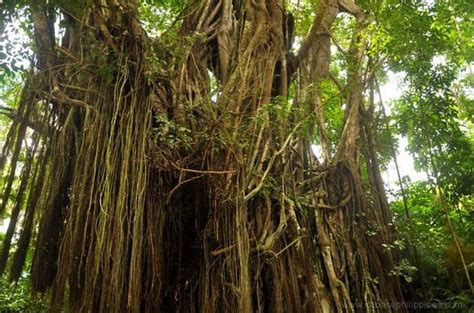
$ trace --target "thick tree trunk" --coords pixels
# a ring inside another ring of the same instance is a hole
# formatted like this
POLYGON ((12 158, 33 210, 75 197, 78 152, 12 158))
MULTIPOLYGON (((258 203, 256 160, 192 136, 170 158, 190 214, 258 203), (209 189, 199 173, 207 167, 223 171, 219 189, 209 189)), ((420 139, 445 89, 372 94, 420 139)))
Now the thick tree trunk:
MULTIPOLYGON (((67 26, 61 45, 56 45, 50 15, 40 8, 32 8, 38 52, 38 68, 33 75, 43 82, 37 92, 43 102, 34 101, 30 106, 41 108, 46 131, 39 134, 37 144, 48 146, 47 153, 39 153, 35 159, 45 180, 32 179, 27 186, 36 208, 29 203, 20 242, 30 243, 34 211, 39 229, 32 269, 33 288, 43 292, 52 286, 52 309, 60 312, 66 292, 70 311, 155 312, 311 312, 396 311, 387 304, 404 301, 399 278, 388 275, 396 257, 382 250, 382 244, 394 239, 381 185, 372 138, 375 134, 368 133, 371 173, 375 179, 375 189, 365 187, 361 176, 359 138, 362 128, 359 112, 364 109, 363 82, 366 17, 355 3, 338 0, 320 1, 312 28, 297 54, 291 54, 292 16, 286 11, 284 0, 214 0, 191 2, 180 31, 184 47, 184 61, 175 64, 170 57, 168 70, 155 72, 146 59, 154 50, 139 23, 134 1, 96 1, 64 11, 67 26), (346 112, 342 137, 333 152, 325 129, 324 103, 321 96, 321 83, 329 74, 332 23, 341 10, 353 15, 357 23, 347 59, 348 75, 346 112), (289 89, 304 66, 312 72, 306 79, 314 88, 303 102, 295 101, 287 113, 280 113, 288 105, 289 89), (318 160, 311 151, 311 143, 315 132, 320 135, 325 160, 318 160), (216 78, 219 92, 214 102, 210 94, 211 77, 216 78), (193 46, 185 47, 185 36, 195 36, 193 46), (379 229, 376 236, 369 233, 374 224, 379 229)), ((24 263, 24 244, 14 257, 24 263)), ((18 277, 17 263, 11 276, 18 277)))

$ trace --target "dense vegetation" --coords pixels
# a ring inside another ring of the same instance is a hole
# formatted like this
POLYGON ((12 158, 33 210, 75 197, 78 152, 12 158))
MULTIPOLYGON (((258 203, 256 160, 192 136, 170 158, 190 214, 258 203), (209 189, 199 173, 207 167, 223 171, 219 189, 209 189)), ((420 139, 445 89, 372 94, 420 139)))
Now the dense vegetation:
POLYGON ((467 0, 359 0, 205 0, 174 1, 76 0, 22 1, 2 0, 0 11, 0 215, 9 222, 0 247, 0 311, 51 311, 156 312, 296 312, 411 311, 414 305, 428 305, 440 311, 466 311, 474 306, 474 114, 474 43, 474 4, 467 0), (405 137, 417 170, 426 174, 426 180, 413 181, 399 173, 399 140, 405 137), (402 96, 387 102, 381 89, 392 71, 404 76, 402 96), (393 163, 397 166, 397 185, 388 191, 381 174, 393 163))

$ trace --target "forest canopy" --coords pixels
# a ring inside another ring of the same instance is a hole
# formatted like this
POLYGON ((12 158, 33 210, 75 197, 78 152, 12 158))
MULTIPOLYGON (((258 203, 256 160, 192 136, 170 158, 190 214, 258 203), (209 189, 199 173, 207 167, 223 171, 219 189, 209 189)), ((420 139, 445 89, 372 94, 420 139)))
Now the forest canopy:
POLYGON ((465 312, 474 306, 474 150, 474 28, 474 3, 465 0, 215 0, 0 0, 0 217, 6 225, 0 235, 0 311, 133 312, 409 312, 420 308, 465 312), (409 161, 424 178, 416 180, 399 169, 409 161), (387 99, 386 87, 398 90, 396 98, 387 99), (397 183, 383 182, 388 170, 397 183), (395 74, 404 79, 398 85, 391 79, 395 74), (403 149, 411 153, 409 158, 400 156, 403 149))

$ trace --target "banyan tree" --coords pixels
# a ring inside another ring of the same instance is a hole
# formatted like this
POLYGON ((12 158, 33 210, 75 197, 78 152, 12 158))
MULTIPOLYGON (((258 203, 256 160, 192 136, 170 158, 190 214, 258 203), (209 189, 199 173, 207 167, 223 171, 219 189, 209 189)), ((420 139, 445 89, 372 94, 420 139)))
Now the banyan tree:
MULTIPOLYGON (((384 59, 373 53, 370 32, 375 21, 371 12, 351 0, 321 0, 306 3, 310 25, 304 35, 292 13, 295 3, 284 0, 189 0, 171 20, 170 30, 153 30, 153 23, 145 23, 136 0, 80 0, 72 1, 22 1, 32 33, 34 55, 15 110, 11 112, 12 124, 0 157, 3 174, 1 212, 11 206, 11 219, 0 257, 0 270, 14 281, 23 274, 27 253, 32 250, 31 279, 32 290, 47 295, 52 311, 89 312, 305 312, 404 311, 390 304, 402 303, 408 295, 399 276, 390 274, 401 257, 393 250, 381 248, 396 239, 382 179, 377 148, 377 128, 374 119, 377 104, 377 74, 384 59), (328 115, 328 106, 341 113, 328 115)), ((156 14, 169 14, 173 1, 147 1, 156 14)))

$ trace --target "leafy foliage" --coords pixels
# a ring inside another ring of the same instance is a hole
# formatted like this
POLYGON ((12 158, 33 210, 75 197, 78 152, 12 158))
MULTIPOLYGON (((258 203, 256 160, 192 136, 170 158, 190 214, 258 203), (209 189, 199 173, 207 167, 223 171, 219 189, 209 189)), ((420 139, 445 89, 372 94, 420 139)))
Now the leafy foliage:
POLYGON ((31 294, 29 282, 29 277, 22 277, 18 282, 10 282, 4 275, 0 280, 0 311, 5 312, 44 312, 48 309, 47 302, 43 299, 31 294))
MULTIPOLYGON (((440 294, 441 289, 446 292, 450 289, 461 288, 466 288, 466 282, 462 272, 459 256, 454 246, 451 235, 448 230, 443 210, 437 198, 433 195, 429 182, 416 182, 408 185, 406 192, 408 196, 407 203, 410 210, 410 220, 405 216, 404 205, 399 193, 399 200, 393 202, 392 206, 398 230, 410 247, 416 247, 419 259, 420 270, 427 274, 425 278, 432 298, 446 300, 446 295, 440 294)), ((450 211, 450 218, 461 241, 464 255, 468 264, 472 264, 474 260, 474 248, 472 244, 474 237, 472 217, 473 213, 472 196, 464 198, 455 209, 450 211)), ((414 260, 410 260, 412 265, 414 260)))
POLYGON ((414 77, 409 89, 402 99, 397 102, 395 108, 397 114, 396 118, 400 134, 408 137, 409 143, 408 148, 413 154, 419 169, 430 172, 433 176, 438 178, 442 188, 447 191, 452 200, 464 195, 473 194, 474 178, 474 162, 473 143, 462 130, 460 125, 461 117, 455 96, 451 89, 454 80, 456 76, 456 69, 450 66, 438 65, 426 72, 414 77))

